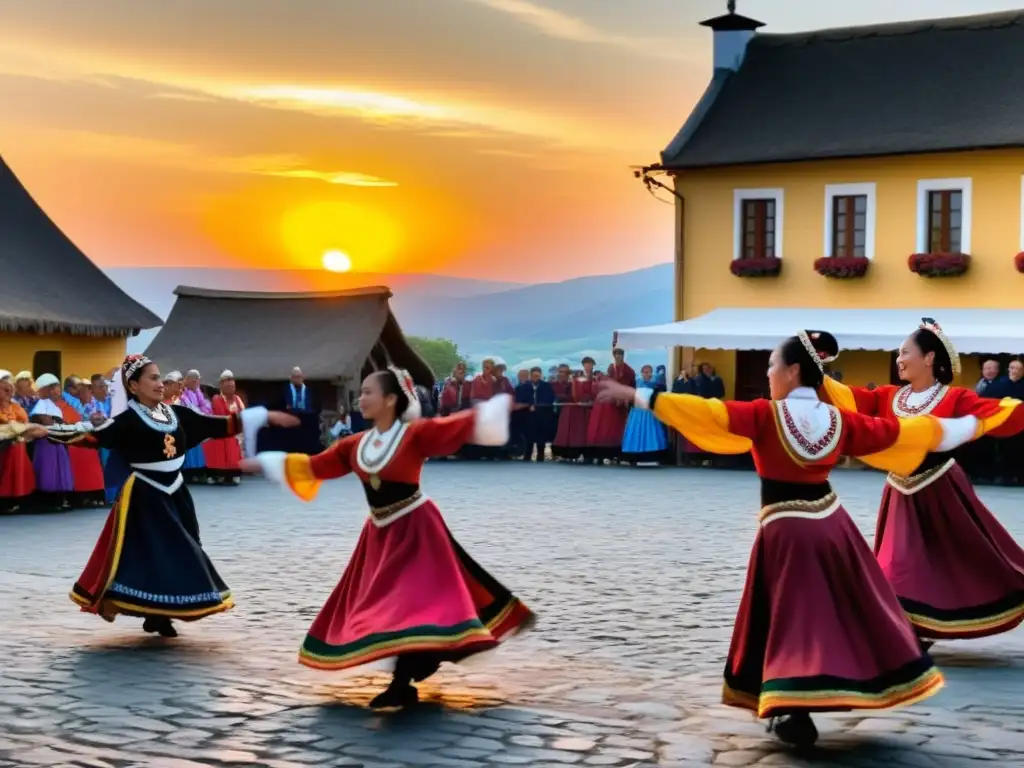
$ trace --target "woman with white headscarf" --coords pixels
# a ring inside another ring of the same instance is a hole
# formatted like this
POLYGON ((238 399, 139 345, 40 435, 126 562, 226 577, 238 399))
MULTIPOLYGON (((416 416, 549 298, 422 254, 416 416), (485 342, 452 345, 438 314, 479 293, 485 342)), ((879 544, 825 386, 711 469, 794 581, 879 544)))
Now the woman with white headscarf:
MULTIPOLYGON (((44 441, 40 441, 33 449, 33 467, 35 472, 38 496, 43 507, 64 511, 71 508, 70 498, 74 490, 74 478, 67 446, 44 441)), ((60 380, 53 374, 45 373, 36 379, 36 390, 39 398, 29 414, 31 421, 47 426, 60 425, 64 423, 64 414, 58 404, 62 394, 60 380)))

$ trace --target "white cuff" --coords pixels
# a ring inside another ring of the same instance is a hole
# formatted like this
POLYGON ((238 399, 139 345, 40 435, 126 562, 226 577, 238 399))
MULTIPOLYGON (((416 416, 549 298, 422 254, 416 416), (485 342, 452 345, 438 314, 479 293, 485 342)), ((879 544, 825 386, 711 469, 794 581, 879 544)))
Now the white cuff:
POLYGON ((634 396, 634 406, 643 410, 650 410, 652 397, 654 393, 653 390, 641 389, 636 389, 634 396))
POLYGON ((943 431, 943 437, 935 451, 939 452, 948 452, 974 439, 977 432, 978 422, 977 418, 973 416, 967 416, 956 418, 938 418, 943 431))
POLYGON ((259 430, 267 426, 269 415, 267 408, 259 406, 244 409, 240 414, 240 419, 244 441, 244 452, 247 457, 257 456, 257 437, 259 430))
POLYGON ((509 425, 511 396, 507 394, 497 394, 489 400, 477 403, 474 407, 475 415, 474 430, 471 442, 476 445, 489 446, 502 446, 508 444, 510 437, 510 429, 509 425))
POLYGON ((272 451, 258 453, 255 457, 259 463, 263 474, 267 479, 282 486, 286 485, 285 464, 287 454, 283 452, 272 451))

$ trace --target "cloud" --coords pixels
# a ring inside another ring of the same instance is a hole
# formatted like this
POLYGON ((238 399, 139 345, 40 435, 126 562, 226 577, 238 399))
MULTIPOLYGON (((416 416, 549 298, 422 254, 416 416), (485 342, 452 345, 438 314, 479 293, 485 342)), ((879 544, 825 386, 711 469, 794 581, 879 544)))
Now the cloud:
POLYGON ((686 52, 673 46, 672 41, 619 35, 595 27, 584 20, 526 0, 463 0, 513 17, 550 37, 571 42, 612 46, 657 59, 683 60, 690 57, 686 52))
POLYGON ((310 168, 304 159, 295 155, 260 155, 225 157, 211 156, 199 147, 187 144, 132 136, 80 131, 54 130, 52 140, 53 151, 195 171, 236 175, 253 175, 292 179, 321 181, 329 184, 362 187, 398 187, 397 181, 361 172, 340 170, 327 171, 310 168))

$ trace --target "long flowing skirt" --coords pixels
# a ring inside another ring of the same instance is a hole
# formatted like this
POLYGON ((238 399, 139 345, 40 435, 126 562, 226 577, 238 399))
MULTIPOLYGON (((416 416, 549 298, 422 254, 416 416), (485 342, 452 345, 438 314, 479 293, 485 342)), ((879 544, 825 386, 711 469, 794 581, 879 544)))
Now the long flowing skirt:
POLYGON ((928 655, 922 653, 912 627, 862 535, 838 501, 824 501, 817 509, 799 508, 800 517, 785 515, 786 510, 762 512, 762 525, 754 544, 725 671, 723 703, 755 712, 762 718, 802 711, 819 712, 885 708, 917 701, 936 693, 944 681, 928 655))
POLYGON ((33 445, 33 465, 37 488, 40 492, 50 494, 68 493, 74 490, 74 480, 67 446, 40 440, 33 445))
POLYGON ((650 411, 635 408, 630 411, 627 421, 622 444, 622 453, 627 454, 644 455, 642 454, 659 454, 667 450, 669 445, 667 433, 665 428, 650 411))
POLYGON ((0 511, 18 505, 36 490, 36 482, 32 463, 24 443, 11 443, 3 452, 0 462, 0 511))
POLYGON ((124 484, 84 570, 69 595, 85 612, 98 614, 108 621, 113 621, 117 614, 136 616, 163 616, 186 621, 193 621, 234 607, 231 593, 200 546, 194 506, 188 489, 183 485, 174 494, 166 494, 132 475, 124 484))
POLYGON ((204 449, 202 444, 190 447, 186 453, 183 465, 183 470, 194 470, 203 469, 207 467, 204 449))
POLYGON ((69 460, 73 477, 73 490, 80 494, 102 493, 104 486, 103 471, 98 451, 93 449, 75 446, 69 446, 68 451, 69 460))
POLYGON ((617 452, 621 449, 627 418, 627 409, 619 404, 611 402, 601 402, 594 405, 593 412, 588 425, 587 442, 588 448, 610 449, 617 452))
POLYGON ((428 499, 418 508, 382 528, 368 519, 341 580, 313 623, 299 651, 299 661, 306 666, 328 670, 339 670, 406 654, 428 654, 436 661, 454 662, 497 646, 513 630, 529 628, 535 618, 530 610, 467 555, 451 535, 434 503, 428 499))
POLYGON ((224 479, 241 477, 240 464, 242 456, 241 448, 236 437, 229 437, 220 439, 211 439, 204 442, 201 446, 204 452, 206 465, 211 475, 224 479))
POLYGON ((587 443, 587 437, 592 407, 571 404, 563 406, 560 410, 557 430, 553 445, 557 449, 558 455, 567 458, 576 458, 581 454, 587 443))
POLYGON ((875 555, 920 637, 936 639, 983 637, 1009 631, 1024 621, 1024 551, 978 498, 965 472, 953 461, 909 479, 890 477, 882 496, 875 539, 875 555))

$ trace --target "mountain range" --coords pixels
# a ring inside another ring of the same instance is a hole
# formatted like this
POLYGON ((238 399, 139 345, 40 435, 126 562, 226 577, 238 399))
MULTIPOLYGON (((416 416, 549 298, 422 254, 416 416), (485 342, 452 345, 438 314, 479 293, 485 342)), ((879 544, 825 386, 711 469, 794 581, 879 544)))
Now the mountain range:
MULTIPOLYGON (((255 291, 325 291, 386 284, 393 291, 392 308, 406 334, 451 339, 468 359, 475 362, 486 356, 499 356, 513 368, 526 364, 549 365, 561 360, 576 363, 585 353, 593 356, 601 367, 609 363, 612 335, 615 329, 671 322, 673 315, 673 265, 665 264, 619 274, 581 277, 560 282, 531 284, 477 280, 427 274, 384 275, 367 273, 336 274, 322 271, 144 267, 110 268, 105 272, 124 290, 165 320, 174 304, 173 289, 180 285, 226 290, 255 291)), ((635 368, 644 363, 659 364, 666 362, 666 350, 630 351, 628 358, 635 368)), ((143 351, 158 330, 146 331, 129 342, 129 351, 143 351)))

